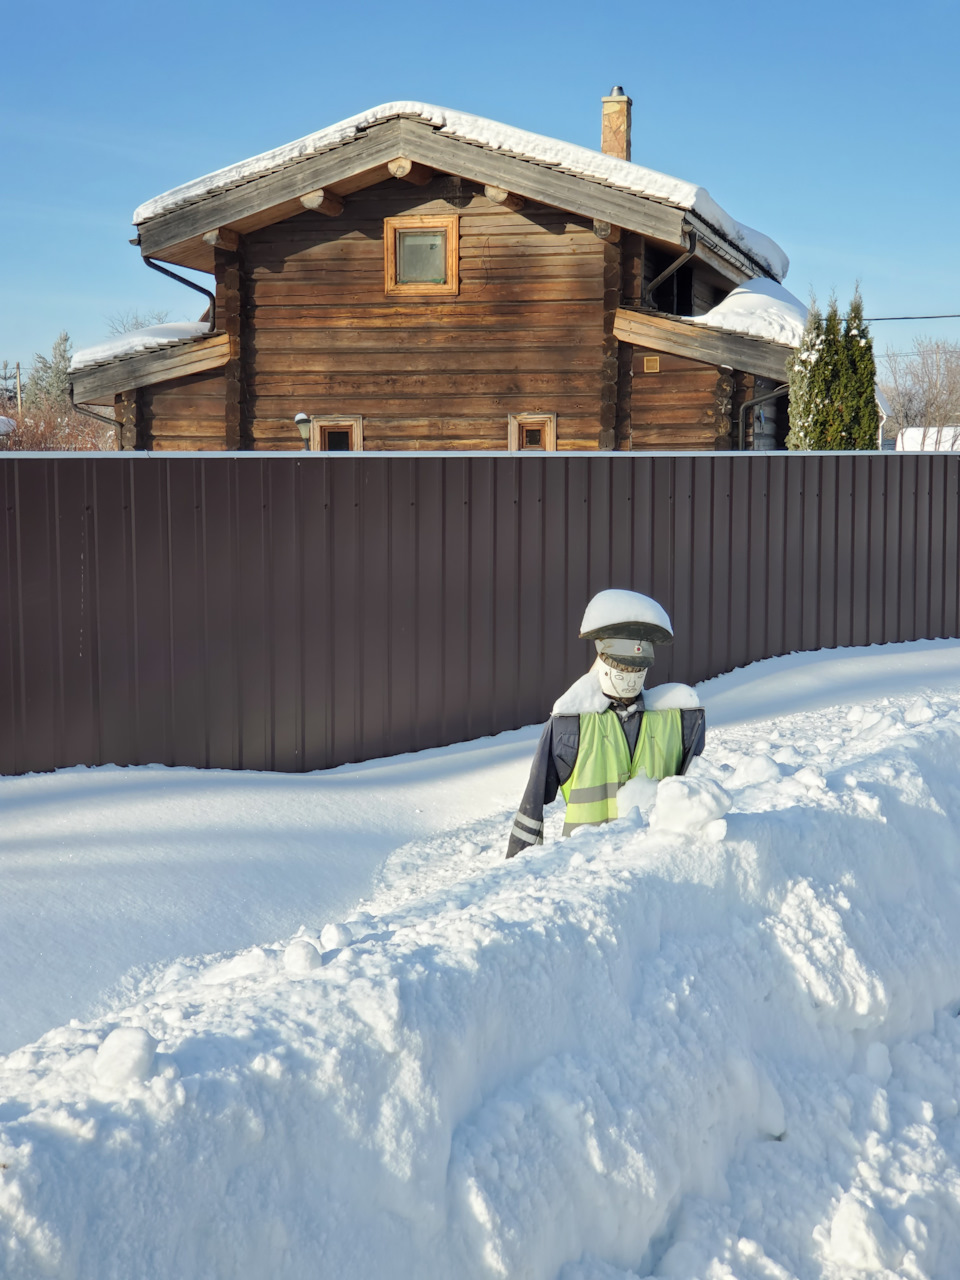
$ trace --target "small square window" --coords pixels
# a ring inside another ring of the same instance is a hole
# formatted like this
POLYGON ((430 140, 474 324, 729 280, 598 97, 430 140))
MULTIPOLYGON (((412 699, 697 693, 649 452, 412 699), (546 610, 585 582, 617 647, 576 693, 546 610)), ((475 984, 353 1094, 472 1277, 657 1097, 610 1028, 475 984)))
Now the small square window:
POLYGON ((526 413, 508 416, 508 450, 513 451, 556 451, 556 413, 526 413))
POLYGON ((643 356, 643 373, 660 373, 660 356, 643 356))
POLYGON ((384 253, 385 291, 387 295, 452 296, 458 293, 459 246, 458 235, 458 215, 417 215, 384 218, 384 253))
POLYGON ((446 229, 404 230, 396 229, 397 284, 427 283, 432 284, 446 284, 446 229))
POLYGON ((310 418, 310 449, 315 452, 363 451, 362 415, 321 416, 315 415, 310 418))
POLYGON ((351 433, 349 429, 336 427, 323 428, 324 446, 325 451, 351 451, 351 433))

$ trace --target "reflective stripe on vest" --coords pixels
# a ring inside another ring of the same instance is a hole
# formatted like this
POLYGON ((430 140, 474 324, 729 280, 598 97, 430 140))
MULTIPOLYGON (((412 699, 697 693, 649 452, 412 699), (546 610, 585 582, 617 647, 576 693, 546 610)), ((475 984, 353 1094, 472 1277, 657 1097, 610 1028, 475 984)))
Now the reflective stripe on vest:
POLYGON ((680 709, 643 712, 636 748, 631 761, 624 729, 614 711, 580 714, 579 750, 572 774, 561 789, 567 804, 563 834, 567 835, 578 826, 599 824, 618 818, 617 792, 625 782, 641 773, 658 780, 677 774, 683 759, 682 725, 680 709))

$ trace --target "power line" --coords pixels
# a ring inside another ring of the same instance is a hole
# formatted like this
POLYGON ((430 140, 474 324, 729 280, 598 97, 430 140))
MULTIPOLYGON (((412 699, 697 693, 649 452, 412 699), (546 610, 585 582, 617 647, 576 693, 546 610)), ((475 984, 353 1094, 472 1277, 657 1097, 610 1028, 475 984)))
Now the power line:
POLYGON ((864 318, 866 323, 874 323, 882 321, 899 321, 922 320, 951 318, 956 319, 960 319, 960 313, 956 314, 940 314, 934 315, 900 316, 876 317, 864 318))

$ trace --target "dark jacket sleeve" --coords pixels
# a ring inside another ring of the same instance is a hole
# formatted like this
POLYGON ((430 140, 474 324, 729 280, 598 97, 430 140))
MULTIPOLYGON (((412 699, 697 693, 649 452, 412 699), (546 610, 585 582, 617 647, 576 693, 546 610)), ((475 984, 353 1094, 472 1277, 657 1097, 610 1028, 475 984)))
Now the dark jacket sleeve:
POLYGON ((686 773, 694 757, 700 755, 704 749, 705 733, 705 711, 703 707, 692 709, 681 710, 682 739, 683 743, 683 756, 679 773, 682 775, 686 773))
POLYGON ((526 788, 516 816, 508 843, 506 857, 510 858, 528 847, 543 843, 543 808, 555 799, 560 786, 567 780, 572 772, 579 746, 579 716, 552 716, 545 726, 540 738, 532 764, 526 788))

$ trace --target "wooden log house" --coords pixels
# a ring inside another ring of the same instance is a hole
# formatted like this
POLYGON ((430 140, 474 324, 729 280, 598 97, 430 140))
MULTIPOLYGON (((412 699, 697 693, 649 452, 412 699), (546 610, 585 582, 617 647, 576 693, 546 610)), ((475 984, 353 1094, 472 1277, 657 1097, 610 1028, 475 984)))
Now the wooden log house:
POLYGON ((75 402, 114 407, 120 448, 159 450, 290 450, 304 447, 296 419, 309 422, 309 447, 333 450, 708 450, 736 447, 739 404, 782 382, 791 346, 710 325, 710 313, 732 290, 755 278, 779 281, 787 261, 775 244, 731 219, 702 190, 630 163, 630 99, 618 88, 603 100, 602 151, 594 152, 421 103, 391 104, 168 193, 136 211, 137 246, 149 262, 210 273, 216 306, 193 327, 162 326, 75 356, 72 390, 75 402))

